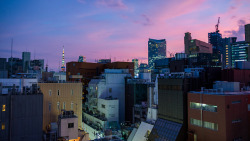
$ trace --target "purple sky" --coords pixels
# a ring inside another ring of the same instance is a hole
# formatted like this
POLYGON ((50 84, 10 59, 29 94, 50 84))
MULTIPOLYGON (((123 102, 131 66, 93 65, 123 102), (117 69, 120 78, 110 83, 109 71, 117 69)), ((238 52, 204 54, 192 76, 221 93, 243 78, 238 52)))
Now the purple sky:
POLYGON ((32 58, 42 59, 48 60, 50 69, 58 70, 59 62, 61 62, 62 48, 64 44, 65 50, 65 61, 76 61, 79 55, 86 56, 88 62, 93 62, 97 59, 106 58, 116 59, 116 61, 126 61, 136 57, 143 62, 147 62, 147 44, 148 38, 167 39, 167 51, 174 53, 184 51, 184 32, 191 32, 193 38, 199 39, 207 42, 207 33, 215 31, 215 27, 218 17, 221 17, 221 22, 219 28, 224 37, 237 36, 239 40, 244 40, 244 24, 250 23, 250 0, 10 0, 0 0, 0 57, 10 57, 11 38, 14 38, 13 57, 21 57, 21 51, 30 51, 32 58))

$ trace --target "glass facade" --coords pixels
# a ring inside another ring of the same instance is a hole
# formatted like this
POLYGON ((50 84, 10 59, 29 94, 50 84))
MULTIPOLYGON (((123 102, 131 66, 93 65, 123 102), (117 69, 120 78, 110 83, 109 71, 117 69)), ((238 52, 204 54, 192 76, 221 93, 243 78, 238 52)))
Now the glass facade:
POLYGON ((165 39, 157 40, 153 39, 149 39, 148 44, 148 64, 150 69, 153 69, 154 67, 154 61, 158 59, 166 58, 166 41, 165 39))
POLYGON ((248 55, 250 44, 250 43, 247 43, 243 41, 244 42, 237 42, 233 44, 232 45, 232 67, 235 67, 235 63, 241 61, 248 61, 248 55))

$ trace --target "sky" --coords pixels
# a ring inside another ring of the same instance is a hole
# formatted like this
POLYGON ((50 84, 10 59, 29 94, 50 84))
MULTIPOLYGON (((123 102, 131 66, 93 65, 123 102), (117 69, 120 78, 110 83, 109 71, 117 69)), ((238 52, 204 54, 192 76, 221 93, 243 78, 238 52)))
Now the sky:
POLYGON ((234 36, 238 37, 238 41, 244 41, 244 25, 250 23, 250 0, 0 0, 0 58, 7 58, 11 56, 11 39, 13 39, 13 57, 22 57, 22 52, 27 51, 31 52, 31 59, 44 59, 49 66, 50 70, 57 71, 62 58, 62 49, 65 48, 65 62, 78 61, 79 54, 87 57, 87 62, 95 62, 96 59, 101 59, 110 58, 114 61, 130 61, 134 58, 138 58, 140 62, 147 63, 148 49, 147 43, 149 38, 158 39, 166 39, 167 43, 167 57, 171 53, 184 52, 184 32, 190 32, 193 39, 197 39, 208 42, 208 32, 214 32, 218 17, 220 17, 219 29, 223 37, 230 37, 234 36))

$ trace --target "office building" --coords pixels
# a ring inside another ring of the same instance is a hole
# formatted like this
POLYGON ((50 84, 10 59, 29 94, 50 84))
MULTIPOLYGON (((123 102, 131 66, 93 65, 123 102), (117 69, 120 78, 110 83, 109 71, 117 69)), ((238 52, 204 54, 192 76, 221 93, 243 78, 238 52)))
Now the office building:
POLYGON ((164 39, 159 40, 153 39, 149 39, 148 44, 148 61, 149 69, 154 69, 155 64, 154 61, 158 59, 166 58, 166 40, 164 39))
POLYGON ((22 52, 22 67, 23 65, 22 69, 23 67, 23 72, 27 72, 30 66, 29 67, 30 61, 30 57, 31 53, 29 52, 22 52))
POLYGON ((78 62, 86 62, 86 57, 84 56, 79 56, 78 62))
POLYGON ((224 48, 222 63, 223 68, 232 68, 232 44, 236 42, 237 38, 238 37, 230 37, 228 38, 223 38, 223 50, 224 48))
POLYGON ((214 32, 208 33, 208 41, 211 45, 212 43, 213 49, 212 62, 216 63, 215 64, 215 66, 221 67, 222 65, 222 60, 224 52, 225 51, 223 47, 222 35, 218 32, 220 31, 218 31, 214 32))
POLYGON ((2 94, 0 91, 0 104, 1 108, 0 115, 0 126, 1 124, 0 139, 2 141, 17 141, 21 140, 30 141, 34 140, 38 141, 42 141, 42 137, 43 133, 42 129, 43 113, 42 114, 43 106, 43 95, 34 87, 30 87, 22 92, 15 88, 15 86, 12 86, 11 92, 7 94, 2 94))
POLYGON ((139 72, 139 64, 138 59, 132 59, 132 61, 134 64, 134 77, 137 78, 138 78, 139 72))
POLYGON ((190 54, 188 57, 188 67, 207 67, 216 66, 216 63, 212 62, 212 54, 210 53, 198 53, 194 54, 190 54))
POLYGON ((204 141, 219 140, 248 140, 248 127, 246 126, 248 122, 247 116, 248 112, 248 105, 247 96, 250 92, 240 91, 239 82, 216 82, 213 89, 201 89, 201 91, 192 91, 188 93, 188 122, 189 140, 200 140, 204 141))
POLYGON ((60 115, 61 114, 63 110, 70 111, 74 111, 75 114, 78 118, 78 125, 74 125, 78 127, 78 129, 82 129, 82 84, 80 83, 38 83, 39 86, 44 95, 43 106, 43 130, 46 131, 46 130, 50 125, 50 123, 59 121, 58 120, 58 115, 60 115))
POLYGON ((246 42, 250 43, 250 24, 246 24, 245 27, 245 42, 246 42))
POLYGON ((23 71, 23 60, 19 58, 8 58, 8 71, 9 73, 8 74, 10 78, 11 76, 16 74, 17 73, 22 73, 23 71))
POLYGON ((99 58, 98 63, 104 64, 111 63, 111 59, 100 59, 99 58))
POLYGON ((188 32, 186 33, 185 34, 184 38, 185 50, 185 54, 190 55, 190 54, 203 53, 212 53, 212 45, 208 43, 201 41, 197 39, 192 39, 191 35, 192 34, 188 32))
POLYGON ((163 77, 158 79, 158 118, 149 136, 149 140, 151 141, 156 140, 174 140, 179 141, 186 140, 187 138, 187 92, 191 90, 195 90, 200 87, 199 79, 195 78, 187 78, 185 74, 175 74, 176 76, 173 75, 172 78, 165 78, 163 77))
POLYGON ((7 78, 8 76, 8 67, 7 58, 0 58, 0 78, 7 78))
MULTIPOLYGON (((146 108, 148 108, 144 106, 143 108, 142 103, 143 102, 148 102, 147 97, 150 90, 150 85, 154 85, 154 83, 152 82, 150 82, 146 79, 134 79, 128 78, 126 79, 125 90, 125 121, 130 121, 130 123, 140 122, 140 119, 139 121, 135 121, 135 109, 146 108), (138 108, 134 108, 136 104, 138 108)), ((141 111, 137 114, 141 115, 141 111)), ((145 117, 144 122, 146 119, 145 117)), ((138 111, 140 111, 139 109, 138 111)))
POLYGON ((249 50, 250 46, 250 43, 245 42, 243 41, 239 41, 241 42, 236 42, 232 44, 232 65, 233 69, 235 67, 235 63, 241 61, 249 61, 250 59, 250 48, 249 50))

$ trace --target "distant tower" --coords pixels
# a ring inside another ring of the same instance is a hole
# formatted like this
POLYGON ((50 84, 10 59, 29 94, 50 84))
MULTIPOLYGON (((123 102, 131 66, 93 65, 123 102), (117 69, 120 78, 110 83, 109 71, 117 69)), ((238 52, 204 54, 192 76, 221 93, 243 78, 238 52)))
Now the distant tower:
POLYGON ((64 55, 64 46, 63 48, 62 61, 61 71, 64 72, 65 72, 65 68, 64 55))

